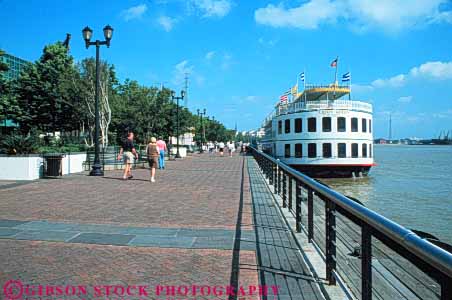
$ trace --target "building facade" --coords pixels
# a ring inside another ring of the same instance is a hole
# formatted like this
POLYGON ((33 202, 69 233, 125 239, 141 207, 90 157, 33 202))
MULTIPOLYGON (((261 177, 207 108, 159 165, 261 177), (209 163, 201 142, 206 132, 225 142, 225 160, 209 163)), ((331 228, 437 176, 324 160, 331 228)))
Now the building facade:
POLYGON ((6 80, 10 80, 17 79, 20 75, 21 71, 30 63, 27 61, 12 55, 5 53, 4 55, 0 56, 0 61, 4 63, 8 66, 8 71, 4 72, 3 76, 6 80))

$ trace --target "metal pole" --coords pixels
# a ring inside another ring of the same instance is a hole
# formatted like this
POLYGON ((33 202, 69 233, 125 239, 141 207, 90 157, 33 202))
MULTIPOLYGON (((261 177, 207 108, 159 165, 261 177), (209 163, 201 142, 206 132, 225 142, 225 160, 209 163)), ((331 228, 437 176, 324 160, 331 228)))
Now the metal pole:
POLYGON ((100 42, 98 40, 95 42, 96 50, 96 75, 95 98, 95 154, 94 163, 91 170, 90 175, 93 176, 103 176, 104 174, 100 162, 100 146, 99 139, 100 123, 99 100, 100 78, 100 66, 99 68, 100 60, 100 55, 99 50, 100 46, 100 42))
POLYGON ((363 224, 361 231, 361 268, 362 272, 361 295, 362 293, 361 300, 372 300, 372 259, 371 254, 372 256, 371 232, 369 226, 363 224))
MULTIPOLYGON (((336 233, 335 210, 335 205, 330 199, 325 199, 325 225, 326 239, 325 243, 326 255, 326 278, 329 285, 336 285, 336 279, 334 276, 334 272, 336 268, 336 233)), ((363 275, 363 280, 365 279, 363 275)))
POLYGON ((179 134, 180 136, 179 129, 180 124, 179 119, 179 98, 181 97, 176 97, 177 103, 177 109, 176 107, 177 115, 177 146, 177 150, 175 158, 181 158, 181 156, 179 150, 179 134))
POLYGON ((295 182, 296 185, 295 190, 296 191, 295 196, 296 214, 296 232, 301 232, 301 222, 302 224, 301 217, 301 184, 297 179, 295 182))

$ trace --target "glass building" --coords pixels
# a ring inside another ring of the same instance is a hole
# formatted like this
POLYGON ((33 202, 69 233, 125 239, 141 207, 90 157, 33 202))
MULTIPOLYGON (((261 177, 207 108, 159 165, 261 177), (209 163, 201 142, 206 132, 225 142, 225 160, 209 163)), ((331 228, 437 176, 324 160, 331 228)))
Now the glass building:
POLYGON ((6 53, 4 55, 0 56, 0 61, 4 63, 8 66, 8 71, 4 72, 3 75, 7 80, 11 80, 16 79, 19 77, 20 73, 29 62, 20 58, 14 56, 6 53))

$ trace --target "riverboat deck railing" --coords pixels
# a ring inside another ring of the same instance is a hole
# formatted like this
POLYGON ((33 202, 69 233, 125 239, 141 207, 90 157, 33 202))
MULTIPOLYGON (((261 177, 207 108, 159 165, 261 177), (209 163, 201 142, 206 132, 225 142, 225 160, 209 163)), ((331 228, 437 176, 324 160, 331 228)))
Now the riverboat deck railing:
POLYGON ((365 112, 372 113, 372 105, 368 103, 360 101, 352 100, 318 100, 314 101, 300 101, 292 102, 285 104, 279 104, 276 109, 265 118, 263 125, 264 125, 270 121, 275 117, 281 115, 299 112, 305 110, 321 110, 325 109, 336 110, 357 110, 365 112))
MULTIPOLYGON (((337 280, 346 285, 353 296, 362 300, 379 299, 452 299, 452 254, 423 239, 411 231, 365 207, 357 200, 343 195, 272 157, 254 148, 250 149, 264 175, 274 189, 274 193, 282 197, 282 209, 288 209, 294 216, 296 222, 295 231, 300 232, 305 231, 309 241, 319 250, 325 262, 327 284, 335 285, 337 280)), ((394 199, 395 202, 403 199, 394 199)))

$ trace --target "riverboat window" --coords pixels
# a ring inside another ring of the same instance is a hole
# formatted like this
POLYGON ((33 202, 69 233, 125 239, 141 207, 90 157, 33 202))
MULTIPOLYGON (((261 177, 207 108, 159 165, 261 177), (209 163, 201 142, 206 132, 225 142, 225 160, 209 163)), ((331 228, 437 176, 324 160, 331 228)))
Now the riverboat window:
POLYGON ((285 158, 290 158, 291 154, 291 148, 290 150, 291 146, 290 148, 291 145, 289 144, 285 144, 285 158))
POLYGON ((295 145, 295 157, 297 158, 301 158, 302 156, 302 144, 300 143, 296 144, 295 145))
POLYGON ((362 121, 362 132, 367 132, 367 119, 363 118, 362 121))
POLYGON ((352 143, 352 158, 357 158, 358 156, 358 144, 356 143, 352 143))
POLYGON ((308 146, 308 157, 311 158, 316 158, 317 156, 317 146, 316 148, 317 144, 315 143, 309 143, 308 146))
POLYGON ((362 144, 362 157, 367 157, 367 144, 363 143, 365 144, 362 144))
POLYGON ((372 131, 372 120, 369 119, 369 133, 373 132, 372 131))
POLYGON ((338 132, 345 132, 346 130, 346 118, 344 117, 338 117, 337 120, 337 128, 338 132))
POLYGON ((322 128, 323 132, 331 132, 331 117, 323 117, 322 120, 322 128))
POLYGON ((316 118, 314 117, 310 117, 312 118, 308 118, 308 132, 316 132, 316 118))
POLYGON ((346 158, 346 143, 338 143, 338 157, 341 158, 346 158))
POLYGON ((289 134, 291 130, 290 126, 291 124, 290 125, 291 121, 290 123, 291 120, 290 119, 286 119, 285 122, 285 131, 286 135, 288 132, 289 134))
POLYGON ((278 134, 282 134, 282 121, 280 121, 282 120, 278 121, 278 134))
POLYGON ((369 144, 369 157, 372 158, 372 144, 369 144))
POLYGON ((332 156, 332 147, 331 143, 323 143, 322 147, 323 153, 323 157, 326 158, 331 158, 332 156))
POLYGON ((356 118, 351 118, 351 131, 353 132, 357 132, 358 130, 358 119, 356 118))
POLYGON ((302 131, 302 119, 300 118, 296 118, 295 121, 295 133, 301 133, 302 131))

